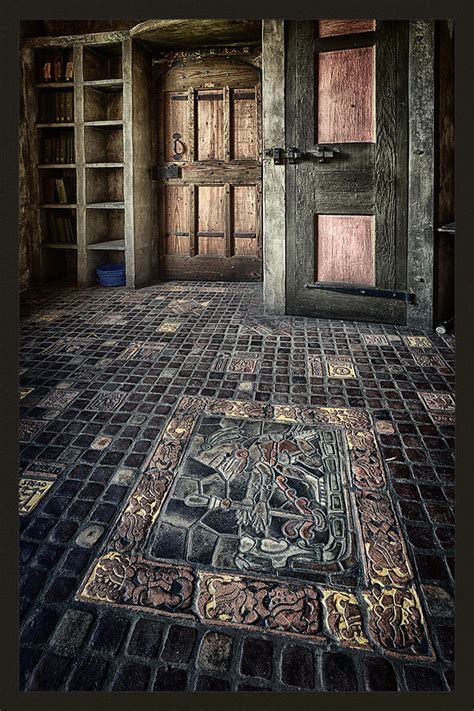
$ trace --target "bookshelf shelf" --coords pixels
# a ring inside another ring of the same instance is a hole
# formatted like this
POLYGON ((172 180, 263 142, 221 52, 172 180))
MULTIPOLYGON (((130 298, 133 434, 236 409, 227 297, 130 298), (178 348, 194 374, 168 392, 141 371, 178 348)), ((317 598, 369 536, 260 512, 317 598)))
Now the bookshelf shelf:
POLYGON ((66 88, 73 89, 73 82, 71 81, 69 82, 55 82, 37 83, 34 88, 41 89, 62 89, 66 88))
POLYGON ((43 204, 39 205, 40 208, 47 209, 73 209, 77 208, 77 204, 73 203, 69 204, 59 203, 45 203, 47 204, 43 204))
POLYGON ((124 167, 124 163, 114 162, 102 162, 100 163, 86 163, 86 168, 122 168, 124 167))
POLYGON ((59 122, 57 123, 37 123, 35 127, 39 129, 44 128, 71 128, 75 126, 75 122, 59 122))
POLYGON ((76 164, 74 163, 69 164, 65 163, 58 163, 56 164, 43 164, 37 165, 37 168, 40 169, 74 169, 76 168, 76 164))
POLYGON ((103 80, 94 80, 84 81, 84 87, 89 87, 99 89, 105 91, 115 91, 120 90, 123 86, 123 79, 105 79, 103 80))
POLYGON ((102 129, 113 128, 120 126, 123 126, 123 120, 102 120, 98 121, 87 121, 83 123, 87 127, 104 128, 102 129))
POLYGON ((58 249, 77 250, 79 245, 75 244, 65 244, 45 242, 40 245, 41 248, 46 249, 58 249))
POLYGON ((122 201, 111 201, 109 202, 90 203, 86 204, 86 209, 124 209, 126 204, 122 201))
POLYGON ((112 250, 125 251, 125 239, 120 239, 118 240, 112 240, 90 244, 88 245, 87 249, 90 250, 108 250, 106 251, 112 250))

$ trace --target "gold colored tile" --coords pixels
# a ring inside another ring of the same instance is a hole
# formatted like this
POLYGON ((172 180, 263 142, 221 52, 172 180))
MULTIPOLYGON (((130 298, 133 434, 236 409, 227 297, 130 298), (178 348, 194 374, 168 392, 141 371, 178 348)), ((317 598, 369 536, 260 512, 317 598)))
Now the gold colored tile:
POLYGON ((332 590, 322 590, 322 597, 323 606, 326 612, 326 620, 330 633, 339 644, 353 648, 368 649, 371 647, 370 643, 363 629, 363 621, 358 601, 354 594, 347 592, 343 592, 332 590))
POLYGON ((432 347, 432 343, 428 337, 424 336, 404 336, 403 339, 406 345, 411 348, 428 348, 432 347))
POLYGON ((172 333, 176 332, 179 328, 181 325, 181 323, 173 322, 164 322, 159 326, 158 330, 159 332, 172 333))
POLYGON ((37 505, 54 483, 54 480, 35 479, 25 478, 21 478, 19 484, 19 511, 20 515, 29 514, 37 505))
POLYGON ((326 358, 326 364, 327 376, 330 378, 337 378, 341 379, 356 378, 356 373, 351 358, 336 357, 334 358, 326 358))

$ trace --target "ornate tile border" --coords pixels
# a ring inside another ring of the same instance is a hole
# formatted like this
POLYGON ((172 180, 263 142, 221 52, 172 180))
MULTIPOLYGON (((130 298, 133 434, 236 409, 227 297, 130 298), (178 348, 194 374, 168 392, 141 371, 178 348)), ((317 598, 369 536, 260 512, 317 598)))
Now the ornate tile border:
POLYGON ((361 409, 275 405, 244 401, 212 399, 203 397, 182 397, 173 413, 111 533, 101 556, 93 562, 76 596, 78 600, 191 619, 205 624, 264 631, 324 643, 332 640, 341 645, 363 650, 376 648, 387 654, 415 660, 435 659, 406 547, 389 494, 385 474, 369 416, 361 409), (240 574, 202 570, 194 566, 146 559, 142 553, 176 475, 201 415, 265 420, 306 425, 327 425, 339 427, 346 439, 350 460, 350 493, 359 541, 359 553, 363 559, 363 589, 342 589, 295 579, 289 580, 265 575, 240 574))

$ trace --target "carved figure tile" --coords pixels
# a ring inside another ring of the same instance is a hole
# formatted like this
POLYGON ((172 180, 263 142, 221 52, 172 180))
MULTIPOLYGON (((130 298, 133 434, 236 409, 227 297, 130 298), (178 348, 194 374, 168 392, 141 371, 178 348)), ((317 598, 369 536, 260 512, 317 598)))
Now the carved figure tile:
POLYGON ((320 356, 315 354, 309 354, 308 357, 308 370, 310 377, 323 377, 322 361, 320 356))
POLYGON ((183 566, 171 566, 145 561, 138 556, 127 556, 114 552, 110 552, 100 558, 96 564, 82 591, 82 598, 91 601, 114 604, 120 606, 159 611, 163 614, 177 613, 185 617, 195 617, 190 607, 194 591, 195 581, 192 570, 183 566))
POLYGON ((30 513, 37 505, 54 483, 54 480, 50 479, 28 478, 24 477, 20 479, 19 486, 19 511, 20 515, 25 515, 30 513))
POLYGON ((364 631, 364 626, 357 598, 352 593, 332 590, 323 590, 322 595, 323 606, 326 612, 326 620, 331 636, 341 645, 353 648, 364 649, 369 649, 371 645, 364 631))
POLYGON ((424 405, 430 411, 440 411, 443 413, 450 412, 454 412, 455 408, 455 401, 450 393, 442 392, 419 391, 418 394, 424 405))
POLYGON ((386 481, 382 463, 377 447, 373 433, 370 431, 348 431, 347 438, 352 466, 352 475, 354 484, 360 489, 378 489, 382 488, 386 485, 386 481))
POLYGON ((62 410, 72 403, 80 393, 80 391, 74 390, 54 389, 44 398, 38 403, 38 407, 52 408, 62 410))
POLYGON ((168 322, 164 321, 158 328, 158 332, 171 333, 173 333, 177 331, 181 325, 181 323, 175 322, 168 322))
POLYGON ((116 392, 101 391, 92 401, 88 408, 91 410, 98 411, 111 412, 115 411, 125 398, 127 393, 120 392, 114 391, 116 392))
POLYGON ((436 354, 431 354, 423 353, 417 352, 419 353, 413 353, 413 357, 416 363, 420 366, 424 368, 433 368, 441 372, 445 372, 451 370, 446 361, 440 356, 436 354))
POLYGON ((356 492, 356 499, 363 542, 366 554, 366 561, 368 577, 371 583, 387 586, 403 586, 412 581, 413 576, 404 541, 390 501, 387 495, 379 492, 356 492))
POLYGON ((325 364, 328 378, 339 378, 341 379, 356 378, 356 373, 351 357, 338 356, 336 357, 330 357, 326 358, 325 364))
POLYGON ((270 631, 313 638, 321 638, 320 607, 316 588, 308 585, 284 584, 252 578, 243 578, 239 576, 201 573, 199 577, 199 592, 197 602, 198 613, 201 621, 233 625, 244 628, 252 627, 270 631))
POLYGON ((369 627, 372 638, 384 651, 402 656, 434 659, 434 653, 428 635, 418 595, 414 587, 406 589, 391 588, 375 589, 362 593, 368 607, 369 627))
POLYGON ((363 340, 366 345, 378 345, 376 346, 384 345, 388 345, 388 341, 385 335, 381 334, 363 334, 362 336, 363 340))

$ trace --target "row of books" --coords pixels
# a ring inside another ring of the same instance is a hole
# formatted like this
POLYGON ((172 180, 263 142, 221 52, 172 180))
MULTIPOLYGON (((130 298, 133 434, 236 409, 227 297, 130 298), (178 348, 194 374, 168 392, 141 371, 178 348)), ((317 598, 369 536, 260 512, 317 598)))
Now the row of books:
POLYGON ((74 76, 73 51, 69 49, 67 50, 49 50, 37 52, 37 82, 40 83, 73 81, 74 76))
POLYGON ((57 178, 45 178, 43 181, 43 203, 48 204, 58 203, 61 204, 68 204, 75 203, 76 199, 76 186, 74 178, 70 177, 59 177, 57 178))
POLYGON ((51 123, 74 122, 74 113, 73 92, 69 90, 63 91, 49 91, 39 92, 39 106, 38 123, 51 123))
POLYGON ((72 132, 67 133, 62 130, 60 136, 48 137, 44 137, 42 145, 42 164, 73 164, 75 161, 74 136, 72 132))
POLYGON ((75 220, 71 217, 67 215, 62 215, 48 211, 46 215, 47 231, 47 242, 62 244, 76 244, 75 225, 75 220))

